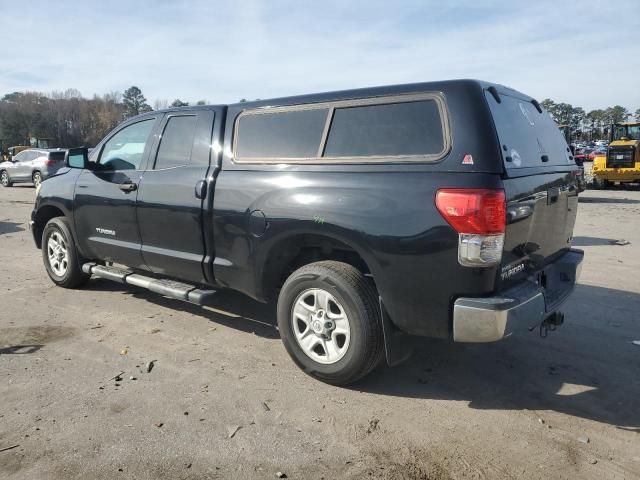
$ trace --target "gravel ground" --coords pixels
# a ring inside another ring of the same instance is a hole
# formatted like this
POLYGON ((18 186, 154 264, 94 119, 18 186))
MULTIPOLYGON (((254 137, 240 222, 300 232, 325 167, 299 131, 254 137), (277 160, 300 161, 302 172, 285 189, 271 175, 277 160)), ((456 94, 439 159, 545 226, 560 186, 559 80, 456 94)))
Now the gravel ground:
POLYGON ((351 388, 335 388, 311 379, 294 366, 279 342, 274 305, 261 305, 233 292, 221 292, 206 308, 197 307, 140 290, 96 279, 85 290, 71 291, 52 286, 26 226, 35 193, 29 186, 0 190, 0 479, 226 478, 277 478, 278 471, 293 479, 371 478, 402 479, 517 478, 640 479, 640 347, 631 343, 640 339, 640 191, 587 191, 581 198, 574 244, 587 252, 580 285, 565 307, 566 325, 543 340, 534 333, 487 345, 464 345, 416 338, 413 358, 395 369, 383 368, 351 388), (147 374, 146 363, 155 360, 154 368, 147 374), (623 238, 629 245, 611 244, 623 238))

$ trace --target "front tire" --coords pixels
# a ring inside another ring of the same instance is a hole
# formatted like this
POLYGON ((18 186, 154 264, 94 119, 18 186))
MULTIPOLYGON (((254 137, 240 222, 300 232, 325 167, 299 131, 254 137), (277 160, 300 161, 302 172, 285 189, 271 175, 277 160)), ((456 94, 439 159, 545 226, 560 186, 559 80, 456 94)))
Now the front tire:
POLYGON ((50 279, 57 285, 66 288, 77 288, 83 285, 89 280, 90 276, 82 271, 80 263, 80 258, 75 245, 67 220, 63 217, 56 217, 48 221, 44 228, 42 238, 42 252, 44 264, 50 279))
POLYGON ((0 172, 0 184, 4 187, 11 187, 12 183, 9 176, 7 171, 3 170, 1 171, 0 172))
POLYGON ((372 282, 352 265, 334 261, 324 261, 306 265, 295 271, 285 282, 280 292, 277 310, 279 331, 285 348, 296 364, 308 374, 328 383, 342 385, 353 383, 371 372, 379 363, 383 354, 383 336, 378 297, 372 282))

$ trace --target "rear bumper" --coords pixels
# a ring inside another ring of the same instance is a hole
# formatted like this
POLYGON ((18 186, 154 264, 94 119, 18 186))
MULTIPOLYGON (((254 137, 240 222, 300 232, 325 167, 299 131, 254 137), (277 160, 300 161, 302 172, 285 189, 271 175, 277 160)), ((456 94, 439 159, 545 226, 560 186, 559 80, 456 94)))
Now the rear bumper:
POLYGON ((508 290, 501 292, 499 296, 479 298, 458 298, 453 304, 453 339, 457 342, 489 342, 496 341, 508 335, 520 327, 532 327, 538 325, 555 312, 566 299, 573 290, 580 274, 584 253, 580 250, 571 250, 544 268, 545 286, 537 279, 529 279, 508 290))

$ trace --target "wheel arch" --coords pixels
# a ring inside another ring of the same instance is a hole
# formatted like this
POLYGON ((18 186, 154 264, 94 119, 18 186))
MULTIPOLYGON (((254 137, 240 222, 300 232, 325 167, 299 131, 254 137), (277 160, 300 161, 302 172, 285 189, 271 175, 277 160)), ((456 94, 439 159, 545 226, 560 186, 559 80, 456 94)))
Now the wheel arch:
POLYGON ((43 230, 48 221, 56 217, 66 217, 65 212, 59 207, 52 205, 44 205, 39 208, 35 214, 33 228, 37 248, 41 248, 43 230))
POLYGON ((271 246, 264 255, 255 270, 261 274, 256 278, 258 295, 266 300, 275 298, 277 293, 291 273, 302 266, 311 263, 327 260, 339 261, 353 266, 368 276, 372 276, 371 267, 371 261, 363 250, 357 248, 349 242, 331 235, 311 232, 293 234, 280 239, 271 246))

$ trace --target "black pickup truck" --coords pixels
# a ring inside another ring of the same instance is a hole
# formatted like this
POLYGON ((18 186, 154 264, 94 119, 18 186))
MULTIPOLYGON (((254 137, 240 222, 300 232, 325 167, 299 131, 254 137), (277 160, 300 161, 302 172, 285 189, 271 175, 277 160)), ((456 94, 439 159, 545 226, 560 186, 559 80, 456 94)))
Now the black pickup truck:
POLYGON ((502 86, 468 79, 353 90, 226 105, 191 107, 152 112, 128 120, 110 133, 90 154, 85 148, 71 149, 59 174, 41 183, 30 225, 51 280, 62 287, 77 288, 94 275, 199 304, 222 288, 234 289, 262 302, 277 299, 278 327, 286 349, 297 364, 307 372, 329 383, 348 384, 368 374, 386 356, 390 364, 402 358, 401 339, 407 334, 451 339, 458 342, 492 342, 520 329, 553 328, 563 321, 559 307, 575 287, 584 253, 570 247, 577 208, 576 164, 560 131, 535 99, 502 86))

